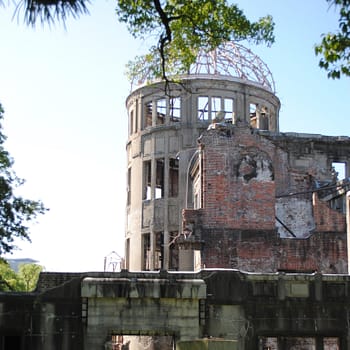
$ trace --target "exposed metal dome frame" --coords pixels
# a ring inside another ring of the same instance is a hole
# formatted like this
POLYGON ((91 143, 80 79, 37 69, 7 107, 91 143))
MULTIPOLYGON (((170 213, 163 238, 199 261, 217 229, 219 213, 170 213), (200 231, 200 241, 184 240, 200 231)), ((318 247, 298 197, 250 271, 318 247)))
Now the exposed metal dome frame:
POLYGON ((271 72, 266 64, 255 54, 253 52, 242 45, 232 42, 226 42, 226 43, 211 51, 201 50, 195 63, 191 66, 189 74, 196 74, 219 75, 228 76, 254 82, 262 86, 275 93, 275 83, 271 72))
MULTIPOLYGON (((255 54, 252 51, 240 44, 231 41, 223 44, 211 51, 203 49, 199 52, 195 63, 191 65, 188 75, 216 76, 217 77, 224 76, 242 80, 259 85, 272 92, 275 93, 275 83, 271 72, 266 64, 255 54)), ((132 79, 131 84, 133 90, 134 85, 137 80, 137 87, 148 82, 155 82, 151 77, 146 63, 139 66, 142 67, 137 76, 132 79)), ((180 77, 185 77, 182 73, 180 77)))

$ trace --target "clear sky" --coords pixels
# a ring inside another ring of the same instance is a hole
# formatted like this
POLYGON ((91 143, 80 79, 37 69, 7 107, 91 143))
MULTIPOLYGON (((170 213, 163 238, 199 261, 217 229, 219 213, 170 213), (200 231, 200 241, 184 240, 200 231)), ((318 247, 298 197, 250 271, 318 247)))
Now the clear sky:
MULTIPOLYGON (((35 258, 49 271, 88 271, 103 270, 104 257, 112 251, 124 255, 125 182, 127 123, 125 99, 130 91, 130 86, 124 74, 126 62, 146 50, 147 44, 135 41, 116 17, 114 1, 100 0, 90 6, 90 15, 67 21, 65 30, 63 25, 26 27, 21 20, 12 19, 13 7, 0 9, 0 100, 5 110, 4 132, 9 137, 6 146, 15 160, 15 171, 27 181, 20 193, 31 199, 41 199, 50 210, 31 230, 32 243, 18 242, 19 249, 9 258, 35 258)), ((276 23, 276 42, 271 48, 252 47, 269 66, 275 79, 277 94, 281 101, 280 130, 331 135, 350 135, 350 118, 347 103, 350 98, 350 77, 335 81, 327 79, 326 73, 319 69, 313 48, 323 32, 337 30, 337 16, 324 0, 242 0, 238 2, 249 18, 254 19, 270 13, 276 23)))

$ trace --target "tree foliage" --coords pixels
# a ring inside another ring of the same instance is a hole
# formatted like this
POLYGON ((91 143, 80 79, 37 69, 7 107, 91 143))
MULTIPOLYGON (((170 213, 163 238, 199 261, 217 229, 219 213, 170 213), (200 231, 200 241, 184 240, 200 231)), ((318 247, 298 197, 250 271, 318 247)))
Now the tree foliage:
POLYGON ((33 291, 36 287, 37 283, 40 273, 43 269, 43 267, 39 265, 35 264, 24 264, 20 265, 18 273, 15 272, 5 260, 0 260, 0 291, 11 292, 28 292, 33 291))
POLYGON ((20 264, 18 275, 19 279, 23 282, 24 286, 24 291, 33 291, 36 287, 40 272, 43 270, 43 267, 37 264, 22 264, 21 266, 20 264))
POLYGON ((24 183, 24 180, 18 177, 12 168, 13 164, 13 160, 5 149, 4 144, 6 137, 3 133, 1 124, 4 111, 0 103, 0 256, 11 251, 15 248, 14 241, 17 238, 24 239, 30 241, 29 232, 29 223, 36 219, 39 214, 43 214, 46 210, 41 201, 29 200, 15 194, 16 189, 24 183))
POLYGON ((322 56, 319 62, 319 66, 327 71, 328 77, 335 79, 339 78, 343 75, 346 76, 350 76, 350 0, 326 0, 339 11, 339 30, 335 33, 331 33, 323 34, 321 43, 315 47, 315 54, 322 56))
POLYGON ((24 284, 20 282, 18 277, 15 271, 11 269, 10 265, 4 260, 0 258, 0 291, 10 292, 15 291, 23 290, 24 288, 24 284))
MULTIPOLYGON (((252 40, 256 43, 264 42, 270 44, 274 41, 273 30, 274 24, 270 16, 264 17, 255 22, 250 22, 236 4, 229 5, 227 0, 117 0, 116 10, 119 20, 127 24, 129 30, 134 37, 151 39, 155 35, 155 44, 151 44, 150 50, 146 55, 138 57, 128 65, 130 76, 135 78, 147 69, 147 75, 151 78, 160 78, 167 79, 167 75, 171 75, 186 72, 197 56, 199 49, 205 49, 210 50, 217 47, 223 42, 231 40, 252 40)), ((18 14, 24 11, 24 17, 26 22, 33 25, 38 21, 51 23, 57 20, 64 20, 70 15, 75 17, 88 12, 88 7, 89 0, 59 0, 55 1, 35 0, 15 0, 18 14)), ((0 0, 3 5, 5 0, 0 0)))
MULTIPOLYGON (((16 7, 15 13, 19 18, 23 12, 24 21, 29 25, 35 25, 39 21, 50 24, 56 21, 61 21, 64 23, 69 16, 76 18, 83 14, 87 14, 89 13, 87 5, 91 2, 88 0, 53 0, 49 1, 45 0, 13 0, 16 7)), ((6 0, 0 0, 0 5, 5 5, 6 0)))
POLYGON ((226 0, 195 0, 191 1, 183 0, 170 0, 166 1, 156 0, 117 0, 117 14, 120 21, 126 23, 130 32, 135 38, 148 39, 155 37, 155 42, 150 48, 148 53, 143 56, 139 56, 133 61, 128 63, 128 70, 129 78, 136 79, 142 79, 146 72, 149 79, 160 78, 167 80, 168 76, 187 72, 197 56, 200 49, 212 50, 226 41, 232 40, 236 41, 249 40, 255 43, 263 43, 272 44, 274 40, 273 30, 274 24, 270 16, 263 17, 256 22, 249 21, 242 11, 234 4, 230 5, 226 0))

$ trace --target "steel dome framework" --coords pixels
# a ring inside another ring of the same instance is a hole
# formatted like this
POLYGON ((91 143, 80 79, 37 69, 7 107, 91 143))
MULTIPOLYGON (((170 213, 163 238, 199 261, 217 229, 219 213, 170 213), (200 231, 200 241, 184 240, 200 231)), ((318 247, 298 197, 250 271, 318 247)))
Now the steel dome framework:
MULTIPOLYGON (((264 62, 255 54, 252 51, 240 44, 232 42, 226 42, 217 48, 211 51, 203 49, 199 52, 195 63, 191 65, 188 75, 211 75, 216 76, 229 77, 255 83, 274 93, 275 93, 275 83, 271 72, 265 62, 264 62)), ((133 86, 136 79, 138 84, 139 85, 154 81, 151 73, 147 68, 146 61, 145 64, 141 65, 142 69, 139 73, 137 78, 132 81, 133 86)))
POLYGON ((201 50, 195 63, 191 67, 190 74, 202 74, 227 76, 253 82, 263 86, 274 93, 275 93, 275 83, 271 72, 266 64, 255 54, 253 52, 242 45, 232 42, 227 42, 214 50, 207 52, 205 50, 201 50))

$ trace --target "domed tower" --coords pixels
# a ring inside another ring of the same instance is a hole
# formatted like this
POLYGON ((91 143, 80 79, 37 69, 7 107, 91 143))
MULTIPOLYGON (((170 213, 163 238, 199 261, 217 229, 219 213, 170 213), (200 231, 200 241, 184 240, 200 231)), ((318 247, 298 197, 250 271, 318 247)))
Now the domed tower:
POLYGON ((201 52, 188 74, 181 76, 179 82, 171 83, 165 90, 165 82, 157 81, 146 84, 147 74, 133 90, 126 100, 129 122, 129 132, 127 144, 127 174, 126 269, 133 270, 177 269, 179 265, 174 243, 181 232, 182 209, 196 207, 196 196, 189 193, 189 180, 193 162, 197 149, 197 139, 214 119, 230 124, 241 122, 248 124, 253 128, 278 132, 279 128, 278 118, 280 102, 275 93, 274 81, 266 64, 244 46, 229 42, 211 52, 201 52))

